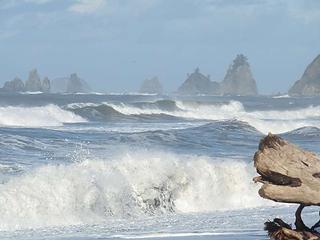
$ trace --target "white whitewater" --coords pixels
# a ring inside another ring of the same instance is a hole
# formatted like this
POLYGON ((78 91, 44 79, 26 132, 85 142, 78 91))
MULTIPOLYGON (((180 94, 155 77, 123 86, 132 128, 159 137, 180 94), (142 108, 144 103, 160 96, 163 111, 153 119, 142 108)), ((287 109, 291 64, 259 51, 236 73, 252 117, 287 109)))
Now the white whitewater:
POLYGON ((73 123, 86 122, 85 119, 69 111, 64 110, 57 106, 52 104, 44 106, 36 107, 24 107, 12 106, 0 107, 0 126, 28 127, 38 127, 57 126, 61 126, 65 123, 73 123))
POLYGON ((84 224, 97 223, 110 218, 130 218, 138 216, 142 216, 178 213, 195 213, 248 208, 263 206, 267 203, 257 195, 257 186, 253 184, 251 180, 254 173, 253 167, 243 162, 235 161, 213 161, 208 157, 181 155, 143 151, 142 152, 128 153, 120 155, 114 160, 109 161, 95 160, 86 160, 68 165, 55 166, 51 165, 40 167, 24 175, 11 178, 8 182, 0 185, 0 230, 7 230, 53 226, 65 226, 77 224, 84 224))
POLYGON ((288 132, 299 128, 312 126, 313 127, 320 127, 320 107, 315 107, 311 106, 305 109, 287 110, 281 111, 277 110, 269 111, 254 111, 250 112, 245 110, 244 106, 239 101, 231 101, 226 104, 214 105, 196 104, 181 102, 176 102, 177 106, 180 110, 172 111, 167 111, 156 108, 140 108, 123 104, 117 104, 105 103, 121 113, 127 115, 154 114, 164 114, 191 119, 208 120, 237 120, 246 122, 262 133, 266 134, 270 132, 278 134, 288 132))

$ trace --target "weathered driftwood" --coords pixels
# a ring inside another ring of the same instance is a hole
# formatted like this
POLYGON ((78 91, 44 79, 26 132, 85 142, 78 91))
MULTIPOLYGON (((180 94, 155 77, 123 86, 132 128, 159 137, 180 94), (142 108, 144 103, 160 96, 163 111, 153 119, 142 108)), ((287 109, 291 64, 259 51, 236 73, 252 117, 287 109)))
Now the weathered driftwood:
POLYGON ((312 232, 301 230, 293 230, 290 225, 284 222, 280 219, 277 218, 272 221, 269 221, 265 223, 265 230, 268 231, 268 234, 271 239, 278 240, 318 240, 320 239, 318 234, 314 232, 312 232))
POLYGON ((303 150, 295 145, 289 143, 276 135, 269 134, 268 136, 261 140, 259 148, 254 157, 254 163, 257 171, 261 176, 255 178, 254 181, 263 183, 263 185, 259 191, 261 197, 280 202, 291 203, 295 203, 307 205, 320 205, 320 158, 315 154, 311 152, 303 150))
POLYGON ((254 178, 254 182, 259 182, 263 184, 259 192, 260 196, 277 202, 294 203, 300 204, 295 214, 296 218, 295 224, 296 228, 293 230, 290 225, 286 224, 280 219, 274 219, 274 221, 265 223, 265 230, 267 230, 271 238, 277 240, 284 240, 288 239, 305 240, 320 239, 320 234, 314 230, 320 226, 320 220, 311 228, 307 227, 303 222, 301 216, 302 211, 305 206, 314 205, 320 206, 320 159, 316 154, 301 149, 295 145, 289 143, 276 135, 270 134, 260 141, 259 149, 254 156, 254 164, 260 176, 254 178))

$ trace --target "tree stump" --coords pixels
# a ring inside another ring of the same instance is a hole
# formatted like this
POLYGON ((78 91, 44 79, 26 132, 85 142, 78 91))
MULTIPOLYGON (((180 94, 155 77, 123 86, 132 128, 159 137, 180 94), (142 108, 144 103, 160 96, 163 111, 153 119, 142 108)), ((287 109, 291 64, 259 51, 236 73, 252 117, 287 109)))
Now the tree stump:
POLYGON ((270 237, 276 240, 295 239, 299 240, 312 239, 319 239, 320 235, 314 229, 320 225, 320 221, 311 228, 309 228, 302 222, 301 213, 304 207, 312 205, 320 206, 320 158, 314 153, 302 149, 297 146, 292 144, 273 134, 270 134, 262 139, 259 145, 259 149, 254 156, 254 165, 259 175, 252 180, 263 184, 259 191, 259 195, 264 198, 278 202, 289 203, 297 203, 299 206, 296 212, 295 230, 291 229, 290 225, 286 224, 280 219, 276 219, 272 222, 267 222, 264 227, 268 232, 270 237))

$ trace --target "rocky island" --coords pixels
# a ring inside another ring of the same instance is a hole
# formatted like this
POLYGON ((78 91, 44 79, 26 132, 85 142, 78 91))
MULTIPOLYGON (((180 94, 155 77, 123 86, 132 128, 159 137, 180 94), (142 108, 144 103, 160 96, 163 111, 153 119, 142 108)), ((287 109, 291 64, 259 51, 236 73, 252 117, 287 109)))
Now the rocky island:
POLYGON ((142 93, 157 94, 161 94, 163 92, 163 88, 161 83, 158 78, 159 77, 152 77, 154 78, 144 80, 142 84, 141 85, 139 92, 142 93))
POLYGON ((10 81, 5 82, 3 88, 0 88, 0 91, 5 92, 27 92, 60 93, 81 93, 90 92, 90 88, 88 84, 75 73, 71 74, 69 78, 60 78, 50 81, 48 77, 44 77, 41 81, 41 79, 36 68, 30 71, 28 78, 25 82, 17 77, 10 81))
POLYGON ((206 94, 219 95, 220 93, 220 86, 218 82, 211 81, 209 76, 206 76, 201 73, 200 72, 199 68, 196 68, 194 72, 192 74, 188 74, 188 76, 184 83, 180 86, 177 92, 184 95, 187 94, 206 94))
POLYGON ((78 76, 75 72, 68 77, 58 78, 51 81, 51 92, 56 93, 86 93, 91 91, 90 87, 86 81, 78 77, 78 76))
POLYGON ((25 87, 24 82, 19 78, 17 77, 13 79, 13 80, 5 82, 5 83, 3 87, 3 91, 10 92, 21 92, 25 91, 25 87))
POLYGON ((252 75, 248 61, 247 57, 242 54, 236 56, 233 62, 228 69, 224 79, 221 83, 221 90, 224 95, 231 95, 252 96, 258 94, 256 82, 252 75))
POLYGON ((289 91, 289 95, 292 96, 316 96, 320 95, 320 55, 318 55, 307 67, 300 80, 296 81, 289 91))
POLYGON ((256 82, 252 75, 249 63, 247 58, 242 54, 238 54, 228 69, 223 81, 219 83, 220 82, 211 81, 209 76, 206 76, 201 73, 200 72, 198 67, 195 72, 188 76, 184 83, 179 87, 178 92, 180 94, 201 94, 224 95, 232 95, 249 96, 253 96, 258 94, 256 82))
POLYGON ((50 92, 50 82, 48 78, 47 77, 43 79, 43 81, 42 82, 38 74, 37 69, 34 69, 30 71, 28 79, 25 83, 25 91, 34 92, 50 92))
POLYGON ((37 71, 37 69, 34 69, 30 71, 28 79, 24 83, 21 79, 17 77, 10 81, 5 82, 4 86, 3 86, 2 90, 8 92, 27 92, 25 91, 32 92, 50 92, 50 80, 46 77, 41 81, 40 77, 37 71))

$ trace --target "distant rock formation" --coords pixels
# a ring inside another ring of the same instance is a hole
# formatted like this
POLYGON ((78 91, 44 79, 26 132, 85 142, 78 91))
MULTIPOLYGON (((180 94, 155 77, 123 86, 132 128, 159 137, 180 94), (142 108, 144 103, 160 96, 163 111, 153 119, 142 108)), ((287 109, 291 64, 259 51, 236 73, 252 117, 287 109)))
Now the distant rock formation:
POLYGON ((224 79, 221 83, 221 90, 224 95, 240 95, 245 96, 256 95, 258 94, 257 90, 257 86, 255 80, 252 75, 249 64, 246 57, 242 54, 238 54, 235 58, 227 71, 226 75, 224 79))
POLYGON ((29 74, 28 80, 24 83, 21 79, 16 77, 16 78, 11 81, 9 81, 5 82, 4 87, 3 85, 2 91, 9 92, 23 92, 27 91, 34 92, 44 92, 49 93, 50 91, 50 81, 47 77, 45 78, 41 81, 37 71, 36 69, 33 69, 29 74))
POLYGON ((23 81, 19 78, 17 77, 13 79, 13 80, 5 82, 5 83, 3 87, 3 91, 10 92, 23 92, 25 90, 25 86, 23 81))
POLYGON ((77 75, 76 73, 72 73, 67 83, 67 88, 66 92, 71 93, 83 92, 84 91, 83 88, 81 80, 77 75))
POLYGON ((190 74, 183 84, 179 87, 178 92, 180 94, 209 94, 216 95, 220 94, 220 86, 218 82, 210 81, 210 77, 206 76, 201 73, 200 72, 199 68, 196 68, 194 72, 195 73, 190 74))
POLYGON ((140 93, 146 93, 157 94, 161 94, 163 92, 163 88, 158 78, 156 77, 152 77, 154 78, 144 80, 140 88, 140 93))
POLYGON ((296 81, 289 91, 289 95, 294 96, 313 96, 320 95, 320 55, 318 55, 307 67, 305 71, 300 80, 296 81))
POLYGON ((178 92, 180 94, 202 94, 225 95, 233 95, 250 96, 258 94, 257 90, 257 86, 250 69, 250 66, 245 56, 241 54, 236 56, 233 62, 228 69, 226 75, 224 79, 221 83, 212 81, 210 81, 210 76, 206 76, 200 73, 199 68, 196 69, 195 72, 188 76, 187 80, 179 87, 178 92))
POLYGON ((34 69, 30 71, 28 79, 25 83, 25 89, 26 91, 33 92, 42 91, 42 86, 40 78, 36 69, 34 69))
POLYGON ((51 92, 56 93, 84 93, 89 92, 91 91, 90 87, 87 83, 87 82, 82 79, 78 77, 76 73, 72 73, 69 78, 58 78, 51 81, 51 92))
POLYGON ((46 93, 50 92, 50 86, 51 88, 50 79, 49 81, 48 77, 46 77, 42 80, 41 87, 41 91, 46 93))

